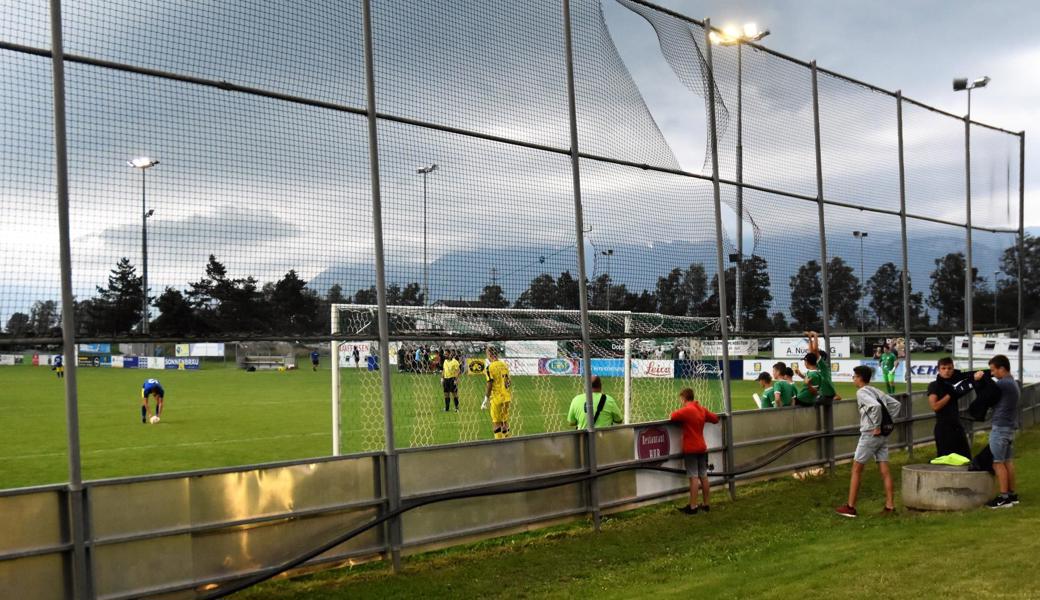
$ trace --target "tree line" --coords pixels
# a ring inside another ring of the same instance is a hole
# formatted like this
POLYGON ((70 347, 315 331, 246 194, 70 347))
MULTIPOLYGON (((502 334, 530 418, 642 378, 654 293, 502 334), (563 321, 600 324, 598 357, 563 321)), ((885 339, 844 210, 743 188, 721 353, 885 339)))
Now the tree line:
MULTIPOLYGON (((159 336, 202 336, 214 334, 322 335, 329 332, 329 307, 333 304, 376 304, 374 285, 347 295, 340 284, 332 285, 322 297, 293 269, 278 280, 261 284, 255 277, 234 278, 215 256, 210 255, 202 277, 183 288, 167 287, 149 302, 159 313, 150 323, 149 334, 159 336)), ((590 310, 616 310, 686 316, 718 316, 718 274, 708 279, 704 264, 692 263, 659 276, 653 289, 632 290, 603 273, 587 282, 590 310)), ((764 257, 753 255, 742 262, 742 314, 745 331, 783 331, 822 327, 822 270, 819 261, 809 260, 789 277, 790 303, 787 313, 774 309, 769 264, 764 257)), ((828 263, 828 290, 831 325, 841 329, 895 329, 903 323, 902 270, 892 262, 882 264, 868 280, 862 283, 841 257, 832 257, 828 263)), ((143 282, 134 265, 124 257, 112 268, 105 286, 97 286, 94 297, 75 300, 77 334, 86 337, 119 337, 141 333, 143 310, 143 282)), ((963 330, 963 297, 966 260, 962 253, 950 253, 935 260, 927 292, 912 291, 908 305, 912 329, 963 330)), ((579 281, 567 270, 555 276, 543 272, 532 279, 526 289, 511 303, 498 283, 485 286, 476 300, 465 304, 488 308, 579 309, 579 281)), ((1017 249, 1007 248, 999 261, 1003 274, 994 293, 993 285, 974 268, 974 322, 1017 323, 1017 249)), ((15 337, 60 337, 61 308, 55 300, 39 300, 27 312, 14 312, 6 322, 5 334, 15 337)), ((1040 289, 1040 238, 1026 235, 1022 283, 1027 291, 1040 289)), ((427 303, 419 283, 387 284, 388 304, 420 307, 427 303)), ((736 266, 726 269, 727 315, 735 316, 736 266)), ((1040 306, 1030 302, 1025 308, 1027 327, 1040 323, 1040 306)))

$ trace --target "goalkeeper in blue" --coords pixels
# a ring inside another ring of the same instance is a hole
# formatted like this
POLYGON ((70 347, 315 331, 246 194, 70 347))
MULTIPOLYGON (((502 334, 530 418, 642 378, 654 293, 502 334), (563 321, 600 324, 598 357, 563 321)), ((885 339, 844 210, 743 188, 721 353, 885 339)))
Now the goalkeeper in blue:
POLYGON ((150 378, 143 383, 141 391, 141 398, 142 402, 141 411, 141 415, 142 423, 148 423, 148 400, 150 396, 154 396, 155 400, 155 411, 154 416, 159 417, 162 409, 164 398, 164 390, 158 379, 150 378))

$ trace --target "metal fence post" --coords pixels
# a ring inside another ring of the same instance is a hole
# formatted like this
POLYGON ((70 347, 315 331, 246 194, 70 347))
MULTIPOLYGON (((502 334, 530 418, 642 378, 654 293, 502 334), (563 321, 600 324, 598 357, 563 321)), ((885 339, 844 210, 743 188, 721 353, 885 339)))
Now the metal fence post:
POLYGON ((1018 255, 1017 266, 1017 278, 1018 282, 1017 291, 1018 310, 1017 315, 1019 340, 1018 359, 1018 378, 1020 386, 1024 384, 1024 341, 1025 337, 1023 264, 1025 259, 1024 218, 1025 196, 1024 192, 1025 182, 1025 130, 1020 132, 1019 197, 1018 255))
POLYGON ((94 594, 91 569, 89 565, 86 545, 88 534, 85 495, 82 479, 78 410, 77 366, 75 330, 75 306, 72 288, 68 164, 65 98, 65 84, 61 0, 50 0, 50 16, 52 60, 53 110, 57 202, 59 225, 59 244, 62 312, 61 318, 68 459, 69 474, 68 503, 72 558, 71 562, 72 592, 75 598, 92 598, 94 594))
POLYGON ((897 124, 900 213, 902 264, 902 284, 904 332, 904 354, 905 392, 907 396, 907 402, 904 410, 905 416, 909 419, 904 428, 906 447, 909 457, 913 460, 914 437, 912 385, 911 328, 910 298, 911 294, 908 266, 908 245, 905 173, 902 98, 902 93, 900 89, 896 92, 897 112, 897 124))
POLYGON ((974 370, 973 334, 974 330, 973 321, 973 280, 972 213, 970 139, 970 112, 964 117, 965 127, 965 167, 966 189, 966 254, 964 300, 964 326, 968 339, 968 353, 969 371, 974 370))
MULTIPOLYGON (((818 217, 818 227, 821 263, 821 287, 822 295, 821 304, 823 316, 823 333, 826 350, 828 354, 828 363, 832 365, 831 346, 830 342, 828 260, 826 238, 821 146, 817 65, 815 60, 810 63, 811 67, 813 117, 815 152, 818 217)), ((823 440, 823 457, 827 463, 829 471, 833 472, 835 461, 834 442, 832 437, 828 437, 823 440)), ((829 434, 834 432, 833 408, 832 403, 822 404, 824 431, 829 434)))
MULTIPOLYGON (((579 305, 582 341, 582 365, 583 381, 586 400, 586 449, 589 474, 595 474, 597 470, 596 441, 593 401, 591 385, 590 322, 589 324, 584 244, 583 208, 581 200, 580 173, 580 162, 578 144, 571 22, 569 0, 562 0, 569 117, 570 151, 572 171, 579 289, 579 305)), ((588 491, 589 505, 595 530, 599 532, 601 519, 597 479, 589 479, 588 491)))
MULTIPOLYGON (((726 416, 723 430, 725 445, 725 472, 731 472, 734 466, 734 461, 731 383, 728 346, 728 322, 727 317, 728 307, 726 285, 721 207, 720 179, 718 153, 718 132, 715 102, 716 98, 716 88, 710 34, 712 30, 709 18, 705 19, 703 25, 705 36, 705 49, 707 56, 708 101, 710 118, 708 133, 711 143, 712 177, 716 244, 716 254, 722 362, 723 388, 723 397, 726 416)), ((735 498, 735 479, 731 476, 726 476, 730 498, 735 498)))
MULTIPOLYGON (((370 0, 363 0, 363 19, 369 156, 372 199, 373 236, 376 267, 377 305, 379 336, 378 365, 381 377, 383 402, 386 469, 386 488, 388 509, 392 511, 400 507, 400 481, 394 435, 391 379, 389 359, 389 330, 385 276, 385 258, 384 254, 380 178, 378 148, 378 124, 376 115, 371 6, 370 0)), ((401 521, 399 517, 390 521, 387 542, 394 572, 400 571, 400 548, 402 540, 401 521)))

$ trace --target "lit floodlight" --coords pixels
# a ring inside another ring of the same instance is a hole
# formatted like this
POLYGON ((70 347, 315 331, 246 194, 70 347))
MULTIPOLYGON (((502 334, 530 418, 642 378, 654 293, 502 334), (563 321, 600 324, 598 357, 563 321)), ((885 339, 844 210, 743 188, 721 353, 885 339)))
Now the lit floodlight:
POLYGON ((128 165, 134 168, 145 169, 152 167, 160 163, 158 162, 160 161, 152 159, 148 157, 139 157, 127 161, 128 165))

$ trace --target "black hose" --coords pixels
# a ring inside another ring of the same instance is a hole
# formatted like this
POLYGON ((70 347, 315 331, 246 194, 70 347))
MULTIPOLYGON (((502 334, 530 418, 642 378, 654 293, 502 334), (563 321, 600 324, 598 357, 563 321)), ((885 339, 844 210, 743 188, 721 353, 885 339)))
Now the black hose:
MULTIPOLYGON (((267 580, 281 573, 301 565, 311 559, 367 531, 416 508, 444 501, 542 490, 579 483, 632 470, 646 470, 685 475, 685 469, 661 466, 669 458, 659 460, 634 462, 598 470, 594 473, 562 475, 522 484, 501 484, 463 491, 448 491, 405 502, 402 506, 354 528, 324 543, 280 564, 234 582, 224 587, 209 591, 198 597, 203 600, 221 598, 267 580)), ((793 438, 783 445, 764 455, 753 463, 739 466, 728 472, 710 472, 711 477, 734 477, 754 471, 770 464, 800 445, 819 439, 861 435, 858 430, 829 433, 815 433, 793 438)))

